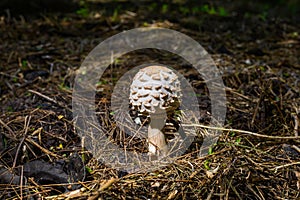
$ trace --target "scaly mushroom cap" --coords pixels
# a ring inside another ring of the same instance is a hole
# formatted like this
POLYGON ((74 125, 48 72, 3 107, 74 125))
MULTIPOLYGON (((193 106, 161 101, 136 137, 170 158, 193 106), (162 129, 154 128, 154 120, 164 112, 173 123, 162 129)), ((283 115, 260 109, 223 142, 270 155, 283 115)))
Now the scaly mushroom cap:
POLYGON ((165 110, 167 112, 175 110, 179 105, 181 93, 180 82, 177 75, 170 69, 166 67, 160 66, 150 66, 142 69, 136 74, 131 85, 130 90, 130 96, 129 98, 131 107, 136 110, 145 115, 156 112, 157 108, 165 110))

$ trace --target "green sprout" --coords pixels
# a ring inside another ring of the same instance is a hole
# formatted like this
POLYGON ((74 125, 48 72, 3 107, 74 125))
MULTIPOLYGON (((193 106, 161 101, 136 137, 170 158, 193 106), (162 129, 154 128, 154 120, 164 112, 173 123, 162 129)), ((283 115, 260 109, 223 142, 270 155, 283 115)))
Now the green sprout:
POLYGON ((155 3, 153 3, 147 7, 150 9, 148 10, 152 11, 156 10, 157 6, 157 3, 153 2, 155 3))
POLYGON ((241 141, 242 139, 240 137, 236 139, 235 143, 238 145, 241 141))
POLYGON ((115 8, 112 16, 111 19, 112 22, 117 22, 119 19, 120 12, 121 8, 121 6, 119 6, 115 8))
POLYGON ((149 25, 149 23, 145 22, 143 24, 144 27, 148 27, 149 25))
POLYGON ((161 10, 162 13, 164 14, 168 12, 168 5, 167 4, 163 4, 161 10))
POLYGON ((18 77, 13 77, 13 82, 16 83, 18 82, 18 77))
POLYGON ((22 60, 21 67, 23 69, 27 69, 28 65, 28 61, 26 60, 22 60))
POLYGON ((224 7, 218 7, 218 15, 224 17, 229 15, 227 11, 226 11, 224 7))
POLYGON ((87 8, 81 8, 77 10, 76 13, 77 14, 83 17, 88 17, 89 13, 89 9, 87 8))
POLYGON ((69 86, 65 85, 63 81, 58 87, 60 88, 58 89, 65 90, 71 90, 69 86))
POLYGON ((217 13, 214 7, 209 7, 209 5, 205 4, 207 5, 202 6, 202 10, 201 8, 202 11, 207 13, 211 15, 215 15, 217 13))
POLYGON ((216 15, 224 17, 224 16, 228 16, 229 14, 224 7, 219 6, 219 7, 210 6, 207 4, 204 5, 199 8, 200 7, 195 7, 193 8, 193 12, 194 14, 199 12, 200 11, 201 11, 210 15, 216 15))
POLYGON ((85 2, 87 1, 82 0, 79 2, 80 8, 76 11, 76 15, 77 14, 81 16, 86 18, 87 17, 88 17, 90 12, 88 11, 90 11, 87 3, 85 2))
POLYGON ((185 7, 181 6, 183 7, 179 7, 179 11, 185 15, 189 14, 190 11, 189 8, 185 7))
POLYGON ((211 155, 213 154, 213 147, 209 147, 209 149, 208 154, 211 155))
POLYGON ((209 164, 210 162, 210 160, 205 160, 204 163, 204 168, 208 170, 210 170, 209 164))
POLYGON ((8 112, 13 112, 14 110, 12 106, 8 106, 7 109, 8 112))
POLYGON ((90 168, 91 167, 86 166, 85 167, 87 172, 90 173, 94 171, 90 168))
POLYGON ((228 134, 232 137, 234 137, 235 136, 235 132, 232 131, 228 134))

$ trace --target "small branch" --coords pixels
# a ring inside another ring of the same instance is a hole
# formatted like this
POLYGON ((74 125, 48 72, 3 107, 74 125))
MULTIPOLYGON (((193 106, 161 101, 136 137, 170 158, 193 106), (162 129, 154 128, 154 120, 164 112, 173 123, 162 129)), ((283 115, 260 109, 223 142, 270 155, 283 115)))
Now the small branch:
POLYGON ((103 191, 108 188, 114 183, 118 181, 120 179, 115 178, 111 178, 111 179, 107 181, 103 184, 101 186, 99 189, 100 192, 103 191))
POLYGON ((281 165, 273 168, 271 169, 277 171, 279 169, 291 166, 296 165, 300 165, 300 162, 292 162, 294 163, 288 163, 290 164, 281 165))
POLYGON ((264 97, 264 91, 260 96, 259 100, 258 100, 256 108, 255 108, 253 116, 251 122, 252 127, 254 125, 255 119, 257 115, 259 108, 260 105, 262 100, 264 97))
POLYGON ((23 198, 23 183, 24 176, 23 172, 24 174, 24 170, 23 166, 21 166, 21 170, 20 181, 20 195, 22 200, 23 198))
POLYGON ((298 132, 299 120, 297 116, 297 114, 293 113, 292 114, 292 115, 294 119, 295 123, 294 128, 294 132, 295 136, 298 136, 298 132))
POLYGON ((72 112, 72 110, 63 104, 55 100, 54 99, 47 96, 41 93, 34 90, 30 90, 30 88, 28 91, 37 95, 49 101, 50 102, 51 102, 58 105, 59 106, 63 108, 67 109, 67 110, 72 112))
POLYGON ((108 188, 114 183, 120 180, 116 178, 111 178, 111 179, 104 182, 100 187, 98 191, 96 191, 96 193, 92 196, 89 197, 88 200, 93 200, 98 199, 99 196, 101 192, 102 192, 108 188))
POLYGON ((273 136, 260 134, 248 131, 236 129, 230 129, 219 127, 212 127, 198 124, 194 124, 186 125, 183 124, 182 126, 191 127, 191 126, 204 128, 216 130, 227 131, 242 133, 243 133, 255 136, 264 138, 277 139, 300 139, 300 136, 273 136))
POLYGON ((15 135, 12 129, 0 119, 0 124, 9 131, 11 135, 5 134, 3 131, 2 134, 3 134, 8 138, 15 140, 13 141, 18 141, 18 140, 15 135))
POLYGON ((295 106, 294 106, 296 113, 293 113, 291 114, 294 119, 295 123, 294 128, 294 132, 295 136, 296 136, 300 135, 298 133, 299 122, 299 119, 297 115, 299 114, 299 109, 295 106))
POLYGON ((37 95, 53 103, 58 104, 59 104, 57 101, 43 94, 42 94, 39 92, 32 90, 28 90, 28 91, 37 95))
POLYGON ((32 139, 26 138, 26 141, 39 148, 40 149, 42 149, 40 150, 46 154, 48 154, 56 158, 58 158, 62 157, 44 148, 34 141, 32 139))
POLYGON ((253 102, 253 99, 250 98, 244 95, 239 93, 233 89, 228 87, 226 87, 225 90, 232 93, 233 94, 234 94, 240 97, 249 101, 253 102))
MULTIPOLYGON (((148 181, 153 182, 153 181, 160 182, 170 182, 170 180, 168 179, 158 179, 154 178, 156 179, 150 178, 151 179, 146 178, 145 180, 144 178, 144 181, 148 181)), ((188 183, 192 183, 196 182, 194 180, 182 179, 175 179, 171 181, 174 182, 179 182, 188 183)))

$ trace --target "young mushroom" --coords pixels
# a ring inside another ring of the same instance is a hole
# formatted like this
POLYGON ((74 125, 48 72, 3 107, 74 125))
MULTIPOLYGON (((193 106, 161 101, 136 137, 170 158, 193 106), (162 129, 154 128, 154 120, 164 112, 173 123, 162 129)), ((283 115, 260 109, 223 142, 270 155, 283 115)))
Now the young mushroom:
POLYGON ((135 110, 140 114, 146 116, 150 118, 150 123, 148 127, 148 147, 149 155, 157 156, 166 155, 168 152, 168 147, 165 135, 162 131, 165 125, 168 116, 172 115, 177 108, 179 107, 181 94, 180 82, 177 75, 170 69, 166 67, 162 66, 149 66, 142 69, 134 76, 133 81, 130 88, 130 93, 129 100, 131 108, 135 110))

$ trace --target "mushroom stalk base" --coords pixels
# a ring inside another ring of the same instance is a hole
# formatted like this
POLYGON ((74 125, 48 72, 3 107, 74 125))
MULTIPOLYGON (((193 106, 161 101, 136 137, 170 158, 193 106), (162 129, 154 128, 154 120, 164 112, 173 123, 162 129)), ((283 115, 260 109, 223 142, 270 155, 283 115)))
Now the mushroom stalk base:
POLYGON ((151 121, 149 127, 148 126, 148 131, 149 155, 165 156, 167 154, 168 150, 168 146, 166 142, 166 139, 164 133, 160 130, 164 127, 165 123, 165 119, 157 118, 151 118, 151 121))

